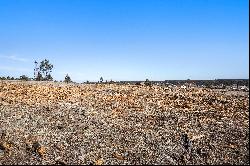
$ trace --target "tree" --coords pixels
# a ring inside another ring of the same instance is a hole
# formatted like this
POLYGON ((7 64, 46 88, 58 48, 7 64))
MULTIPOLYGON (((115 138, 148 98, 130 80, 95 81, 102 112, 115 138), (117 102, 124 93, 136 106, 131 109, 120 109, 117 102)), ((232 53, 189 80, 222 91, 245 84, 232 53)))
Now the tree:
POLYGON ((39 67, 37 67, 38 62, 37 61, 33 62, 35 63, 34 74, 34 79, 38 81, 44 81, 42 80, 52 81, 53 79, 51 75, 52 69, 53 69, 53 65, 51 64, 50 64, 49 60, 46 59, 41 62, 40 63, 39 67))
POLYGON ((37 80, 38 78, 39 67, 37 67, 38 63, 37 61, 33 62, 35 63, 34 74, 34 80, 37 80))
POLYGON ((53 65, 48 62, 50 61, 46 59, 44 60, 40 63, 40 67, 39 68, 42 75, 44 79, 45 80, 49 80, 49 78, 52 78, 50 74, 52 71, 53 65))
POLYGON ((47 79, 49 81, 53 81, 53 79, 51 75, 52 74, 48 74, 47 79))
POLYGON ((67 74, 65 77, 64 83, 65 82, 67 83, 72 82, 70 76, 67 74))
POLYGON ((36 78, 34 79, 37 81, 42 81, 43 79, 41 72, 39 71, 36 78))
POLYGON ((102 84, 103 80, 103 77, 100 77, 100 81, 102 84))

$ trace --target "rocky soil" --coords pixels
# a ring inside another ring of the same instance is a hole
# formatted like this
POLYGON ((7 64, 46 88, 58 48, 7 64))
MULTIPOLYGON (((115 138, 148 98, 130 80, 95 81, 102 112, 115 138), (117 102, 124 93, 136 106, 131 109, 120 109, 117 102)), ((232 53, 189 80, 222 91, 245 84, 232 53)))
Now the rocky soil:
POLYGON ((117 85, 113 84, 107 85, 50 83, 28 82, 16 82, 0 81, 0 164, 92 164, 96 165, 115 164, 229 164, 249 164, 249 93, 233 93, 202 88, 190 88, 186 89, 155 86, 117 85))

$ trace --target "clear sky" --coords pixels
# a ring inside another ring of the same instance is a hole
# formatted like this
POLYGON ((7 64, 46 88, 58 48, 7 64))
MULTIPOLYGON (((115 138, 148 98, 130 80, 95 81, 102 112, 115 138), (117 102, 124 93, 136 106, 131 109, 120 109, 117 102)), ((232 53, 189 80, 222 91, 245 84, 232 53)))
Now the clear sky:
POLYGON ((57 80, 63 80, 67 72, 74 81, 97 81, 102 76, 106 80, 143 80, 147 79, 152 80, 181 79, 206 79, 229 78, 249 78, 249 0, 243 0, 0 0, 0 76, 11 76, 18 77, 23 74, 33 77, 34 60, 40 61, 46 58, 54 65, 52 76, 57 80))

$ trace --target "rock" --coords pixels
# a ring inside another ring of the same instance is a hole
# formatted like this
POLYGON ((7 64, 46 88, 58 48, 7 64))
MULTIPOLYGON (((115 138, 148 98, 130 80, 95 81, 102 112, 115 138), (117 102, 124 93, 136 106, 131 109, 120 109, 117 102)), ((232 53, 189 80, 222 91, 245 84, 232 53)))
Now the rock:
POLYGON ((104 162, 102 158, 98 159, 95 163, 95 165, 103 165, 104 162))
POLYGON ((249 154, 248 150, 249 140, 249 93, 239 94, 218 91, 202 88, 190 88, 182 89, 178 87, 167 88, 154 85, 152 87, 131 85, 118 85, 92 84, 75 86, 74 84, 67 85, 62 83, 54 84, 43 82, 11 82, 5 81, 0 83, 0 138, 0 164, 7 164, 60 164, 75 164, 79 165, 88 164, 123 164, 134 165, 155 164, 159 165, 178 164, 202 165, 209 164, 249 164, 249 154), (61 158, 54 158, 61 155, 61 158))

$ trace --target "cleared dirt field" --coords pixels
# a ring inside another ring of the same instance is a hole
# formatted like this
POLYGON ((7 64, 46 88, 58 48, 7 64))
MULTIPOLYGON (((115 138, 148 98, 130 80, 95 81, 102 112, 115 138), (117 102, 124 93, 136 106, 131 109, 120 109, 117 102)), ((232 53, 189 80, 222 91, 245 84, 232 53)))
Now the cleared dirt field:
POLYGON ((82 85, 58 83, 22 82, 16 82, 0 81, 0 164, 94 164, 98 165, 107 164, 249 164, 249 93, 233 93, 201 88, 195 88, 185 89, 156 86, 114 85, 82 85))

